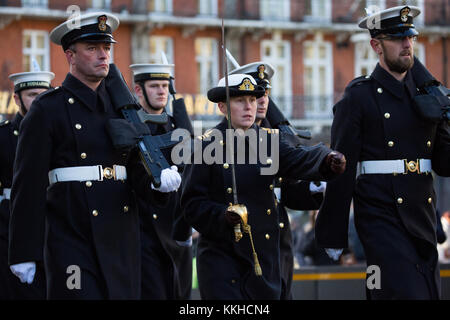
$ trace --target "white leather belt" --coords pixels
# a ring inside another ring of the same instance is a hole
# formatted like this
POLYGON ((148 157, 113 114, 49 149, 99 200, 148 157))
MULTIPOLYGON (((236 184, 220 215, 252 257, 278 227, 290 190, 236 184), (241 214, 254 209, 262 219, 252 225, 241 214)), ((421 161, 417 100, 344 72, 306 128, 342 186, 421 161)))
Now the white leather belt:
POLYGON ((101 165, 97 165, 95 166, 87 166, 69 167, 53 169, 48 173, 50 185, 57 182, 80 181, 102 181, 105 179, 124 180, 128 179, 125 166, 115 165, 112 167, 104 167, 101 165))
POLYGON ((401 160, 383 160, 363 161, 358 163, 358 167, 360 174, 405 174, 412 173, 416 172, 417 174, 426 173, 430 173, 432 169, 431 166, 431 159, 418 159, 415 161, 408 161, 406 158, 401 160))

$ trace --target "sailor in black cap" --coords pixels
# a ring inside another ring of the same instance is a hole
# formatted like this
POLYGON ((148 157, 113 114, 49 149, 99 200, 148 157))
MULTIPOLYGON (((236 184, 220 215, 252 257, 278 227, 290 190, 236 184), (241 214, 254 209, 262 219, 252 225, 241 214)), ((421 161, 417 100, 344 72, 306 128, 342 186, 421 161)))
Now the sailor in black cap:
POLYGON ((440 176, 450 176, 450 132, 446 122, 434 123, 423 118, 414 108, 413 99, 418 93, 417 83, 412 73, 414 40, 418 33, 412 21, 420 12, 417 7, 399 6, 370 15, 361 21, 360 27, 368 29, 372 37, 370 44, 378 56, 379 62, 372 74, 354 79, 346 88, 344 96, 333 108, 334 116, 331 132, 331 147, 343 153, 348 161, 346 172, 335 180, 328 183, 323 204, 318 215, 315 230, 316 242, 336 259, 348 243, 348 225, 350 204, 353 198, 356 227, 365 251, 368 266, 378 266, 378 275, 368 274, 372 279, 382 279, 369 284, 366 295, 370 299, 438 299, 440 294, 439 268, 436 247, 436 196, 433 187, 432 170, 440 176))
MULTIPOLYGON (((275 187, 274 190, 276 196, 275 201, 275 206, 279 209, 280 243, 280 267, 282 274, 282 291, 281 300, 294 298, 291 291, 294 266, 293 244, 289 218, 285 206, 295 210, 318 210, 322 200, 326 183, 321 181, 319 187, 312 182, 306 181, 294 181, 277 177, 274 182, 275 187)), ((261 97, 257 99, 257 107, 255 123, 259 126, 265 128, 272 128, 271 124, 266 117, 269 108, 277 108, 273 101, 269 104, 269 96, 272 87, 270 81, 275 72, 274 67, 269 63, 258 61, 241 66, 231 71, 230 74, 243 73, 253 76, 257 83, 265 88, 265 94, 261 97)))
MULTIPOLYGON (((192 285, 192 241, 187 234, 184 243, 174 241, 172 234, 176 217, 181 216, 179 198, 181 192, 171 192, 166 206, 158 209, 152 202, 138 196, 138 205, 142 231, 141 237, 142 249, 142 300, 190 299, 192 285)), ((174 64, 134 64, 129 67, 133 72, 135 85, 134 89, 140 104, 145 111, 150 114, 161 114, 166 113, 165 109, 169 99, 169 90, 170 80, 173 79, 174 64)), ((152 135, 160 135, 173 131, 178 127, 174 118, 168 115, 168 122, 164 124, 147 123, 152 135)), ((170 148, 164 153, 170 164, 170 148)))
MULTIPOLYGON (((241 149, 227 137, 227 118, 213 129, 209 130, 202 136, 203 142, 202 149, 205 153, 214 149, 218 157, 211 165, 208 158, 201 163, 195 162, 186 166, 183 176, 184 180, 181 203, 186 218, 200 234, 197 252, 197 270, 201 299, 281 299, 282 287, 280 265, 280 221, 273 191, 275 175, 294 177, 300 179, 329 179, 345 169, 344 157, 323 146, 308 151, 301 147, 295 148, 286 143, 276 129, 261 129, 255 124, 256 108, 256 99, 265 95, 265 89, 257 84, 252 76, 245 74, 233 74, 228 77, 230 101, 230 121, 232 128, 237 129, 232 139, 245 133, 245 150, 241 149), (279 143, 279 152, 268 153, 270 158, 251 162, 251 152, 259 152, 266 147, 272 146, 272 138, 279 143), (279 159, 279 170, 275 173, 263 174, 261 170, 275 163, 279 159), (235 227, 241 221, 245 221, 242 226, 245 234, 239 241, 239 229, 235 227), (263 138, 265 131, 268 142, 265 146, 249 139, 253 136, 257 142, 263 138), (235 203, 234 191, 239 203, 235 203), (339 164, 334 160, 339 159, 343 160, 339 164), (243 157, 247 161, 239 162, 243 157), (227 150, 234 146, 234 150, 227 150), (233 169, 231 162, 235 163, 233 169)), ((217 87, 208 90, 208 100, 217 103, 220 110, 228 117, 225 78, 221 78, 217 87)))
POLYGON ((35 280, 31 286, 21 283, 18 278, 13 275, 8 265, 8 231, 10 211, 10 196, 13 174, 13 167, 19 133, 19 127, 22 120, 30 108, 33 101, 38 95, 48 90, 51 86, 51 81, 54 77, 53 72, 36 71, 11 74, 8 78, 14 83, 14 98, 19 110, 12 121, 6 120, 0 124, 0 158, 0 189, 2 192, 0 196, 0 252, 1 256, 0 279, 0 299, 45 299, 45 275, 42 263, 38 265, 36 271, 35 280))
MULTIPOLYGON (((139 219, 132 190, 144 197, 163 203, 167 199, 164 193, 155 191, 143 166, 127 153, 120 152, 115 149, 106 129, 110 119, 122 118, 121 113, 114 108, 104 80, 108 73, 111 44, 114 40, 111 33, 118 27, 118 19, 109 13, 91 13, 75 18, 80 24, 80 29, 73 29, 74 20, 68 20, 54 29, 50 35, 52 42, 62 45, 71 70, 61 86, 41 95, 33 103, 33 107, 21 124, 11 196, 11 213, 9 255, 9 262, 19 278, 33 281, 32 268, 34 262, 45 261, 47 281, 47 299, 140 299, 140 241, 139 219), (26 269, 17 269, 23 263, 29 263, 32 267, 26 269)), ((171 191, 178 188, 180 181, 179 173, 166 168, 162 173, 160 190, 171 191)))

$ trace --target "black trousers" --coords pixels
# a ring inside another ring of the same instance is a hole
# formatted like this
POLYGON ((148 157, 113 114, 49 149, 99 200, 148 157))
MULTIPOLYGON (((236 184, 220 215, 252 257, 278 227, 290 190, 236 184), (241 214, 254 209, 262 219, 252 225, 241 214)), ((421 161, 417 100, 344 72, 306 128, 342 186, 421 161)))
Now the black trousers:
POLYGON ((381 274, 381 289, 370 289, 366 287, 367 298, 379 300, 397 299, 404 300, 435 300, 440 298, 440 280, 438 258, 436 246, 410 235, 397 217, 391 215, 387 218, 387 211, 381 214, 374 211, 359 212, 355 211, 355 224, 365 252, 368 266, 373 265, 378 266, 381 274))

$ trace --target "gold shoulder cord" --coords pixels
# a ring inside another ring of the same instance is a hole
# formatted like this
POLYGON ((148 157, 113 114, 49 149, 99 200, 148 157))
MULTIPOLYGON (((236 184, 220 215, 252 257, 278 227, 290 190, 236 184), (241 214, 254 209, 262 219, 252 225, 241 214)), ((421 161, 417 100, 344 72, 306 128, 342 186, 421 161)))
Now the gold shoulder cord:
POLYGON ((251 232, 251 226, 248 224, 244 225, 243 226, 244 232, 248 233, 249 235, 250 240, 252 248, 253 253, 254 263, 255 274, 258 276, 262 276, 262 271, 258 258, 257 254, 255 250, 254 244, 251 232))

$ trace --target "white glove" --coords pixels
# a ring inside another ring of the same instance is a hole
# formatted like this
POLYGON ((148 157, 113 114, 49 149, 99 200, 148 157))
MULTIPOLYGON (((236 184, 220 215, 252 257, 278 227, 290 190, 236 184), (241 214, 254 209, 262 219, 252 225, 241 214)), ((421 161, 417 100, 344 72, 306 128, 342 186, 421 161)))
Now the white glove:
POLYGON ((329 248, 325 248, 325 250, 329 257, 335 261, 337 261, 342 253, 343 251, 343 249, 337 249, 329 248))
POLYGON ((165 193, 175 191, 180 187, 181 181, 181 177, 176 166, 171 166, 171 168, 167 168, 161 171, 161 184, 159 188, 154 187, 153 182, 151 185, 152 189, 165 193))
POLYGON ((320 181, 320 185, 318 187, 314 182, 310 182, 310 186, 309 187, 310 191, 312 194, 319 193, 323 193, 325 191, 326 187, 326 182, 320 181))
POLYGON ((22 283, 26 283, 31 284, 33 281, 35 275, 36 269, 36 263, 34 262, 24 262, 26 263, 15 264, 10 266, 10 269, 14 275, 18 277, 22 283))

